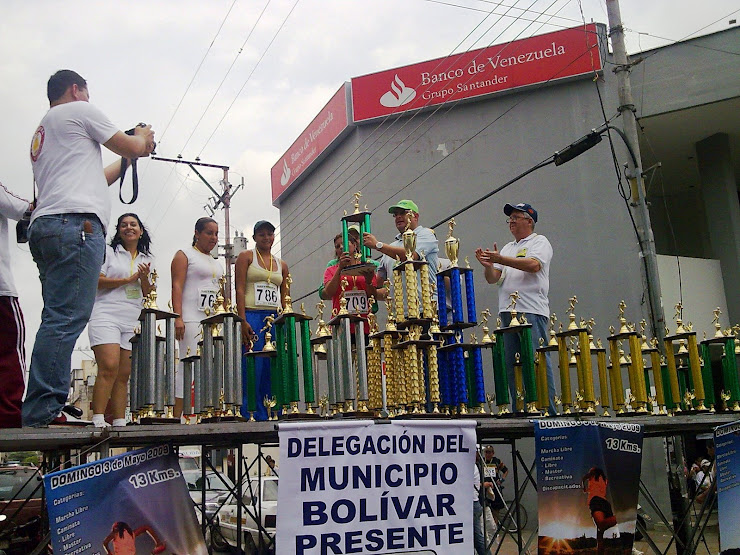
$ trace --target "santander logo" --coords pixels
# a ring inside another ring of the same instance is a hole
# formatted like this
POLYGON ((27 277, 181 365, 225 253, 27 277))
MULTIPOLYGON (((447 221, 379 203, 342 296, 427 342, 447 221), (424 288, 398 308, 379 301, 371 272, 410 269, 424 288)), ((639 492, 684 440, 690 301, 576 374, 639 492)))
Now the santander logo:
POLYGON ((391 90, 382 95, 380 99, 381 105, 391 108, 402 106, 412 101, 416 95, 416 91, 412 88, 406 86, 396 73, 394 80, 393 80, 390 85, 391 90))
POLYGON ((289 167, 287 166, 287 162, 284 158, 284 168, 280 181, 282 186, 285 186, 288 182, 291 176, 291 172, 289 167))

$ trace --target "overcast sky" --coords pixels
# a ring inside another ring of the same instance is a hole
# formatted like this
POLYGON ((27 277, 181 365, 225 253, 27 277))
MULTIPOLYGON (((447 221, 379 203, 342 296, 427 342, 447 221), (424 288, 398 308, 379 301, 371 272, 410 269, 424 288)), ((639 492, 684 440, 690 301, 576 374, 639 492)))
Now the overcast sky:
MULTIPOLYGON (((584 20, 607 23, 605 0, 445 0, 221 0, 91 1, 3 0, 0 22, 0 104, 3 108, 3 124, 0 128, 0 179, 9 189, 32 199, 32 174, 28 151, 32 134, 48 108, 46 81, 56 69, 74 69, 87 79, 92 102, 124 130, 142 121, 152 124, 157 134, 158 154, 229 166, 231 183, 246 182, 232 203, 231 226, 251 237, 251 227, 259 218, 279 223, 279 213, 271 204, 269 170, 343 82, 364 74, 572 26, 584 20)), ((193 225, 210 196, 204 184, 184 166, 146 160, 140 163, 140 198, 131 208, 119 204, 117 185, 111 186, 112 222, 125 211, 137 212, 151 231, 161 280, 159 299, 169 299, 169 263, 176 250, 190 243, 193 225)), ((740 11, 736 0, 716 0, 700 3, 690 0, 620 0, 630 53, 727 28, 740 11)), ((28 331, 27 350, 30 355, 42 308, 37 270, 26 245, 10 243, 10 254, 28 331)), ((203 169, 202 174, 216 187, 222 172, 203 169)), ((77 344, 85 348, 90 344, 85 331, 77 344)), ((103 161, 115 160, 106 150, 103 161)), ((217 212, 216 219, 223 223, 223 212, 217 212)))

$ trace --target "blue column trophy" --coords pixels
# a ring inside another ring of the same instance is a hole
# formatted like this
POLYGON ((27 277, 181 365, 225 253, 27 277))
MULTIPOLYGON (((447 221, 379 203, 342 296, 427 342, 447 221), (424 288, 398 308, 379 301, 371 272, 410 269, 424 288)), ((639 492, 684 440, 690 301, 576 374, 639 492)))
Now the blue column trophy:
POLYGON ((484 415, 486 397, 485 392, 481 351, 481 346, 471 338, 471 343, 464 343, 462 333, 464 329, 477 326, 473 272, 469 266, 462 268, 458 266, 459 240, 452 235, 456 223, 453 217, 448 223, 449 232, 444 244, 446 253, 452 267, 437 274, 437 301, 440 327, 442 331, 453 332, 445 337, 445 345, 439 349, 440 384, 441 402, 443 406, 450 407, 450 412, 463 415, 473 412, 484 415), (448 318, 446 299, 448 289, 447 285, 448 281, 451 301, 451 322, 448 318))

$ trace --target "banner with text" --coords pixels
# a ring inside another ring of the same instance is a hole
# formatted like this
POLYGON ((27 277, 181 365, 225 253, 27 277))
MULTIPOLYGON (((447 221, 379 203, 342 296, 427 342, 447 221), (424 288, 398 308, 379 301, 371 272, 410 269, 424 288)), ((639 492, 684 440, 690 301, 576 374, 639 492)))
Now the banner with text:
POLYGON ((522 87, 595 73, 602 69, 596 23, 557 31, 432 60, 352 78, 352 97, 353 119, 357 122, 383 117, 393 114, 506 91, 522 87))
POLYGON ((721 554, 740 553, 740 508, 740 464, 740 421, 721 426, 716 429, 714 434, 715 454, 714 471, 717 482, 719 528, 720 532, 720 550, 721 554))
POLYGON ((46 475, 44 479, 51 536, 54 553, 62 555, 100 555, 106 553, 141 553, 207 555, 207 550, 186 484, 181 474, 177 456, 170 445, 160 445, 131 452, 46 475))
POLYGON ((544 420, 535 423, 535 446, 537 468, 539 528, 538 551, 539 555, 553 555, 557 553, 604 553, 608 555, 630 555, 634 539, 642 454, 643 430, 640 424, 569 420, 544 420))
POLYGON ((299 178, 322 159, 339 141, 350 129, 350 116, 347 98, 349 84, 345 83, 334 95, 280 159, 271 169, 271 184, 273 205, 278 205, 277 201, 296 183, 299 178))
POLYGON ((281 482, 278 495, 277 531, 277 555, 360 554, 411 553, 427 555, 453 553, 470 553, 473 549, 473 470, 476 448, 475 421, 464 420, 439 422, 427 420, 407 421, 397 420, 389 424, 361 421, 313 424, 303 423, 284 423, 279 428, 281 482))

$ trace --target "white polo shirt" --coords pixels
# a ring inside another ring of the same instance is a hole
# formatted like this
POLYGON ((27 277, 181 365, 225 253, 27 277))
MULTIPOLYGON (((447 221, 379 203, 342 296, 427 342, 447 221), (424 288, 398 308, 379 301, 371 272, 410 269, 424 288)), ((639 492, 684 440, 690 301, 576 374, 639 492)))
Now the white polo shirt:
MULTIPOLYGON (((143 294, 139 280, 123 286, 110 289, 98 289, 90 320, 91 324, 100 321, 109 321, 131 323, 131 330, 135 327, 142 309, 143 294)), ((109 278, 117 279, 129 277, 138 272, 138 264, 151 263, 150 271, 154 271, 154 258, 150 255, 139 253, 134 259, 124 247, 118 245, 115 250, 107 244, 105 261, 102 266, 100 273, 109 278)))
POLYGON ((539 261, 541 265, 540 271, 533 273, 527 272, 498 264, 494 264, 494 268, 502 272, 501 277, 497 283, 499 287, 499 312, 505 311, 510 302, 510 295, 516 291, 520 294, 515 308, 518 313, 530 313, 550 317, 548 296, 549 290, 549 268, 553 253, 552 247, 546 237, 533 232, 530 236, 517 241, 508 242, 500 251, 500 255, 515 258, 533 258, 539 261))

